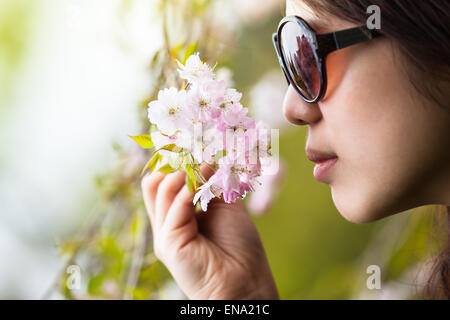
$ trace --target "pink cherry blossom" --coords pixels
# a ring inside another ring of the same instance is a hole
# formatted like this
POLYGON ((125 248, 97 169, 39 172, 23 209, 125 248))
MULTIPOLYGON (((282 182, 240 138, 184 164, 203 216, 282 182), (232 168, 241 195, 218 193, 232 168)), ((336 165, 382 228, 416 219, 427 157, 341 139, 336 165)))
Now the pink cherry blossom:
POLYGON ((233 103, 227 108, 223 111, 218 128, 219 130, 224 131, 227 129, 232 129, 234 130, 241 129, 245 130, 255 128, 255 121, 251 118, 247 117, 248 109, 243 107, 240 103, 233 103))
POLYGON ((187 58, 185 65, 178 61, 177 61, 179 68, 179 73, 181 78, 186 80, 190 83, 198 82, 205 80, 211 80, 214 78, 214 74, 211 69, 206 63, 202 62, 199 56, 199 52, 187 58))
POLYGON ((265 213, 269 210, 275 199, 280 189, 281 183, 283 182, 285 169, 285 164, 281 161, 278 172, 273 174, 265 174, 261 175, 258 179, 259 183, 256 184, 254 189, 248 200, 248 206, 252 213, 256 215, 261 215, 265 213))
POLYGON ((248 116, 248 109, 241 104, 242 94, 234 88, 229 88, 229 81, 216 79, 212 69, 205 63, 201 61, 198 53, 188 58, 185 65, 178 62, 180 77, 188 82, 184 89, 170 88, 162 90, 158 93, 158 99, 149 103, 148 113, 149 121, 157 126, 158 131, 152 133, 151 138, 155 147, 162 156, 175 158, 180 160, 189 159, 199 165, 205 162, 211 164, 217 164, 217 170, 204 184, 197 188, 193 201, 194 205, 199 202, 203 211, 207 210, 208 204, 214 197, 220 197, 227 203, 232 203, 252 192, 259 183, 258 179, 261 175, 263 170, 262 163, 270 154, 270 137, 266 131, 267 127, 261 122, 255 123, 254 119, 248 116), (179 147, 181 151, 173 151, 163 150, 165 146, 174 144, 179 147), (264 139, 262 151, 260 145, 260 134, 264 139))
POLYGON ((184 127, 188 124, 186 120, 186 90, 179 91, 175 88, 170 88, 159 91, 158 100, 149 103, 148 113, 148 117, 151 123, 156 124, 159 130, 163 133, 168 135, 172 135, 180 128, 184 127))
POLYGON ((194 83, 188 92, 187 97, 187 101, 191 114, 194 114, 193 118, 198 121, 204 122, 209 121, 212 119, 217 119, 221 114, 221 107, 225 101, 225 97, 226 85, 225 81, 220 81, 211 80, 207 81, 203 81, 199 83, 194 83))
POLYGON ((200 199, 200 202, 202 210, 206 212, 208 204, 215 196, 211 189, 212 186, 214 182, 214 178, 212 176, 207 182, 198 188, 198 192, 195 195, 193 200, 194 206, 200 199))
MULTIPOLYGON (((164 147, 164 146, 177 143, 178 137, 175 135, 170 136, 164 135, 161 132, 157 131, 151 134, 151 138, 154 144, 155 149, 158 150, 164 147)), ((159 153, 163 156, 169 156, 173 153, 172 152, 167 150, 160 150, 159 153)))

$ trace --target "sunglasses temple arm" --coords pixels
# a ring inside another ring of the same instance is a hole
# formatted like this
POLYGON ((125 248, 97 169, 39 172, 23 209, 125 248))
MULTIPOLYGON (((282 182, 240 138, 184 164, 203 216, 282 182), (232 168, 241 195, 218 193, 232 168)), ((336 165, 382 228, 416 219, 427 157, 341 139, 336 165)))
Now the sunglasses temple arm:
POLYGON ((379 35, 375 30, 371 30, 364 27, 355 27, 357 28, 352 28, 335 32, 324 34, 317 35, 317 40, 319 43, 319 48, 321 48, 322 54, 325 56, 333 51, 344 48, 373 39, 379 35))

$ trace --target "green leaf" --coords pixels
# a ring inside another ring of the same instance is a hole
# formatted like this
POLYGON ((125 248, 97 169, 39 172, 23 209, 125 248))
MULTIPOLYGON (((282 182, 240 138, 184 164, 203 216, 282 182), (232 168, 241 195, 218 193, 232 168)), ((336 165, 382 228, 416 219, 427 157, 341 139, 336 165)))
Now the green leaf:
POLYGON ((123 250, 121 249, 117 240, 113 235, 107 234, 99 241, 98 246, 102 251, 105 254, 109 256, 117 259, 120 258, 123 254, 123 250))
POLYGON ((167 145, 157 150, 157 151, 161 150, 165 150, 173 152, 181 152, 183 149, 179 147, 175 144, 170 144, 168 145, 167 145))
POLYGON ((190 181, 192 185, 194 190, 196 190, 198 186, 196 177, 195 172, 191 165, 187 164, 185 167, 186 176, 187 176, 190 181))
POLYGON ((193 169, 195 176, 196 181, 198 181, 202 183, 202 184, 206 183, 206 179, 205 178, 201 172, 200 167, 198 164, 195 164, 193 167, 193 169))
POLYGON ((158 131, 158 129, 157 125, 153 124, 150 125, 149 133, 152 134, 154 132, 158 131))
POLYGON ((186 174, 185 181, 186 184, 190 193, 193 193, 194 191, 194 189, 192 181, 189 177, 190 176, 186 174))
POLYGON ((184 58, 183 60, 183 64, 185 64, 188 58, 192 55, 197 51, 198 45, 197 43, 191 43, 193 44, 189 45, 185 52, 184 58))
POLYGON ((139 287, 135 288, 127 287, 126 288, 125 290, 130 293, 131 293, 134 300, 148 300, 150 296, 150 292, 149 288, 139 287))
POLYGON ((173 169, 170 165, 171 164, 167 164, 163 166, 157 171, 164 173, 166 173, 166 174, 175 172, 176 170, 173 169))
POLYGON ((105 279, 105 275, 102 274, 98 274, 91 277, 88 282, 87 289, 88 293, 92 295, 102 295, 102 285, 105 279))
POLYGON ((172 58, 176 59, 180 50, 181 50, 184 45, 184 44, 185 43, 181 42, 174 47, 173 48, 170 53, 171 53, 172 58))
POLYGON ((202 212, 203 211, 201 207, 201 203, 202 202, 198 201, 195 206, 195 212, 198 213, 202 212))
POLYGON ((171 154, 168 158, 168 162, 171 167, 175 170, 179 170, 181 168, 183 161, 183 157, 178 154, 171 154))
POLYGON ((191 153, 187 153, 184 158, 183 165, 183 166, 190 165, 191 167, 194 166, 195 162, 193 157, 191 153))
POLYGON ((131 138, 143 148, 148 149, 153 147, 154 145, 151 139, 151 136, 149 135, 140 135, 138 136, 130 136, 130 138, 131 138))
POLYGON ((141 173, 141 176, 143 176, 143 175, 148 168, 151 171, 153 171, 156 165, 162 158, 160 154, 156 152, 155 152, 151 159, 149 160, 143 169, 141 173))
POLYGON ((227 152, 226 150, 220 150, 218 151, 217 151, 214 157, 216 162, 218 162, 222 157, 226 156, 227 152))

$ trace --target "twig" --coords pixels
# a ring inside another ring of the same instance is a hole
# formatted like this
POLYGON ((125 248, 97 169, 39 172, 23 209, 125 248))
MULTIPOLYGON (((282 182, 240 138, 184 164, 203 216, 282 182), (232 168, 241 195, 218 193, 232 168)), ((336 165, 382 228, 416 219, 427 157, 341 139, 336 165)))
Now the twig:
POLYGON ((124 294, 123 299, 127 300, 131 300, 133 297, 131 290, 135 288, 139 279, 139 275, 143 265, 145 253, 147 248, 148 232, 149 228, 148 227, 147 219, 143 219, 144 223, 143 230, 141 231, 133 252, 132 263, 129 274, 127 279, 126 288, 124 294))

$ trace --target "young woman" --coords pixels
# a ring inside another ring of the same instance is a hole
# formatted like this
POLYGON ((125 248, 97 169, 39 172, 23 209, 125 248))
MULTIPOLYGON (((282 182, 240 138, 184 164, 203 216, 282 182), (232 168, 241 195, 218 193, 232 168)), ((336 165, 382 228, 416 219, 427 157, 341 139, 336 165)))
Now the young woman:
MULTIPOLYGON (((309 126, 305 155, 317 164, 314 171, 316 179, 330 186, 333 200, 339 212, 348 220, 357 223, 371 222, 416 207, 429 204, 445 205, 450 211, 450 2, 446 0, 415 1, 411 0, 286 0, 286 17, 280 25, 275 41, 281 64, 290 83, 283 106, 284 115, 292 124, 309 126), (381 27, 378 31, 367 27, 367 7, 377 4, 381 14, 381 27)), ((192 197, 184 183, 184 172, 167 174, 155 171, 143 179, 142 185, 144 198, 153 229, 155 254, 167 267, 185 294, 191 299, 278 299, 278 294, 259 235, 242 202, 227 204, 215 199, 209 206, 207 214, 196 215, 192 203, 192 197)), ((440 284, 443 294, 450 298, 450 252, 443 256, 440 274, 440 284)), ((202 167, 203 173, 207 176, 212 174, 207 167, 202 167)))

